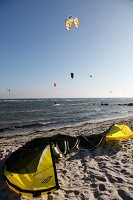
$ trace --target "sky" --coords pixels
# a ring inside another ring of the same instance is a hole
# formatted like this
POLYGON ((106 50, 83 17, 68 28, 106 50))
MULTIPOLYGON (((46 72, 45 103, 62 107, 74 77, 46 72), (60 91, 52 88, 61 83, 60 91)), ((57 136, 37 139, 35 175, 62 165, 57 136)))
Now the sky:
POLYGON ((0 98, 53 98, 104 97, 133 97, 133 0, 46 0, 0 0, 0 98), (72 26, 71 31, 66 31, 65 22, 66 17, 71 15, 77 17, 80 22, 79 28, 72 26), (74 78, 70 78, 70 73, 74 73, 74 78), (56 88, 54 85, 56 82, 56 88))

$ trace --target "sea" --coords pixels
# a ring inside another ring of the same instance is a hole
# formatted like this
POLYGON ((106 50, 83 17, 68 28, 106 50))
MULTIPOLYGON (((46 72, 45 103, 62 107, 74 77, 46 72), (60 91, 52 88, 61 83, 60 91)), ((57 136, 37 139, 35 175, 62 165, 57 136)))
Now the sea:
POLYGON ((133 98, 47 98, 43 99, 0 99, 0 137, 16 135, 24 135, 33 133, 38 131, 42 131, 54 129, 62 127, 77 125, 83 123, 95 123, 99 121, 102 121, 110 119, 114 119, 124 117, 133 116, 133 98))

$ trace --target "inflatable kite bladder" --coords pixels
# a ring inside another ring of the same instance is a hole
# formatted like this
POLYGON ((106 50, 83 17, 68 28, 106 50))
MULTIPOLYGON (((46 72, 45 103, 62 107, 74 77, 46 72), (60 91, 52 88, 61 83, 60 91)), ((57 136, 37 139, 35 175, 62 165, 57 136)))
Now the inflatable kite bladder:
POLYGON ((128 139, 133 138, 133 133, 131 129, 126 125, 122 124, 116 124, 112 126, 111 127, 107 132, 107 136, 106 134, 105 140, 124 140, 128 139))

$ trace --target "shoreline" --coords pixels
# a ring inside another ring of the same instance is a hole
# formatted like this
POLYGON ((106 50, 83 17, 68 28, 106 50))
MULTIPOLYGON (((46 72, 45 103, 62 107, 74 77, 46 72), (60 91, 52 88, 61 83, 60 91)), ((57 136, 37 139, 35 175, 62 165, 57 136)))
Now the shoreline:
MULTIPOLYGON (((113 142, 106 142, 91 152, 87 150, 83 151, 73 152, 69 154, 64 158, 60 159, 56 166, 57 172, 57 176, 59 181, 60 189, 54 193, 49 195, 49 197, 45 196, 39 198, 39 200, 45 200, 49 198, 49 200, 74 200, 87 199, 85 200, 109 199, 113 200, 115 199, 119 200, 124 199, 132 199, 133 195, 133 187, 132 183, 133 173, 133 161, 132 157, 133 153, 133 140, 129 138, 129 140, 113 142)), ((95 123, 85 123, 78 125, 53 129, 46 131, 39 132, 35 132, 29 135, 25 135, 5 137, 0 137, 0 183, 0 199, 3 200, 7 199, 14 200, 23 200, 36 199, 32 198, 21 197, 15 193, 10 190, 3 179, 3 170, 5 161, 12 152, 15 151, 22 146, 27 142, 33 140, 34 138, 51 136, 57 134, 64 134, 74 136, 80 135, 82 134, 87 135, 101 133, 108 129, 112 125, 116 123, 122 123, 128 125, 133 131, 133 117, 122 118, 102 121, 95 123)))
MULTIPOLYGON (((5 134, 0 134, 0 139, 3 138, 7 137, 8 138, 12 137, 27 136, 34 134, 36 135, 38 133, 50 132, 53 131, 70 128, 79 127, 79 128, 83 126, 90 125, 92 125, 93 123, 94 126, 100 123, 100 124, 103 123, 108 123, 108 121, 110 125, 110 122, 119 123, 119 121, 127 120, 126 121, 133 119, 133 118, 132 114, 131 116, 122 116, 114 118, 110 118, 102 119, 92 120, 81 122, 76 123, 72 124, 64 125, 65 126, 60 126, 48 128, 45 129, 40 131, 38 130, 34 131, 33 129, 33 132, 29 133, 25 133, 21 134, 18 133, 14 134, 10 134, 10 133, 3 135, 5 134)), ((5 128, 5 132, 6 131, 9 131, 10 129, 9 130, 5 128)), ((18 127, 17 128, 22 128, 20 127, 22 126, 18 127)), ((17 133, 17 129, 16 130, 17 133)), ((4 132, 3 130, 2 132, 4 132)), ((12 127, 11 129, 12 130, 12 127)))

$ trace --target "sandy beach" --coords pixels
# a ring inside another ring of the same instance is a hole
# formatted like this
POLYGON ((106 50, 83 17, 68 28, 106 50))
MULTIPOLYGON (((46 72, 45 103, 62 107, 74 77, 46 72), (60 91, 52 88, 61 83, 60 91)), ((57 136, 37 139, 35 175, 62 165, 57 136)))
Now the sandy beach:
MULTIPOLYGON (((59 180, 60 189, 53 193, 48 196, 38 197, 39 200, 81 200, 97 200, 95 199, 103 200, 107 199, 112 200, 129 200, 133 199, 133 139, 122 141, 105 141, 98 147, 92 151, 84 150, 86 151, 79 151, 73 152, 69 154, 64 158, 60 158, 59 162, 56 164, 58 180, 59 180)), ((29 135, 13 136, 0 138, 0 200, 19 200, 36 199, 34 198, 21 197, 9 189, 3 178, 3 170, 5 161, 9 156, 9 155, 27 142, 35 138, 40 137, 45 137, 54 135, 59 133, 62 134, 72 135, 76 136, 81 134, 88 135, 97 133, 101 133, 109 128, 112 124, 117 123, 122 123, 128 125, 133 131, 133 117, 124 118, 93 123, 86 123, 78 125, 71 127, 62 128, 58 129, 53 129, 49 131, 33 133, 29 135)))

